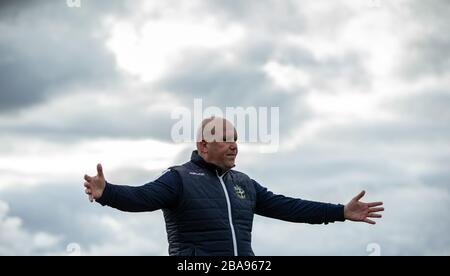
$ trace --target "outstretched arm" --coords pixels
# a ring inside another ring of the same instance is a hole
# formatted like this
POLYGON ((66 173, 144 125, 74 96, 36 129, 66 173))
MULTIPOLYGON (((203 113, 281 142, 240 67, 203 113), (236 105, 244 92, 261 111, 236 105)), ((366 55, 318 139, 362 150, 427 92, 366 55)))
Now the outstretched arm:
POLYGON ((99 203, 104 206, 105 205, 124 211, 131 212, 139 212, 152 211, 164 208, 170 208, 177 204, 180 191, 182 186, 178 174, 174 170, 168 170, 156 180, 142 186, 136 187, 111 184, 105 181, 101 164, 97 165, 97 176, 93 177, 85 175, 85 191, 88 195, 91 202, 95 199, 99 203))
POLYGON ((310 201, 297 198, 293 198, 275 194, 270 191, 253 180, 256 192, 256 204, 255 213, 259 215, 291 222, 315 224, 326 224, 338 221, 345 221, 344 214, 344 206, 326 203, 310 201))
POLYGON ((382 202, 376 202, 366 203, 359 201, 365 194, 365 190, 354 198, 346 206, 319 202, 309 201, 301 199, 288 197, 272 193, 255 181, 254 181, 257 198, 256 201, 256 208, 255 212, 260 215, 283 220, 293 222, 297 222, 314 224, 318 224, 349 220, 353 221, 364 222, 371 224, 376 224, 371 218, 380 218, 383 216, 378 212, 383 212, 382 202))

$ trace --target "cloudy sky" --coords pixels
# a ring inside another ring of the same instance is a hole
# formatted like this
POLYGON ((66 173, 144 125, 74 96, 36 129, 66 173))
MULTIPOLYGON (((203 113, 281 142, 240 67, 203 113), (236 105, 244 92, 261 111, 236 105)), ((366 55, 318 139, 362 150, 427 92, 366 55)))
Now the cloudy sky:
POLYGON ((242 144, 237 169, 246 173, 275 192, 301 198, 344 204, 362 189, 367 191, 367 200, 383 200, 387 211, 376 226, 354 223, 338 223, 326 226, 302 225, 255 217, 252 246, 258 255, 450 255, 450 94, 450 2, 445 0, 336 0, 263 0, 123 1, 81 0, 80 8, 69 8, 65 0, 29 1, 0 1, 0 255, 39 255, 80 253, 84 255, 167 255, 167 240, 161 211, 139 214, 123 213, 88 202, 83 191, 83 174, 95 174, 95 165, 101 161, 108 181, 119 184, 140 185, 153 180, 165 168, 188 161, 193 144, 173 144, 170 134, 174 121, 170 112, 177 107, 193 108, 194 99, 202 99, 204 106, 233 107, 280 107, 280 149, 270 154, 258 152, 252 144, 242 144))

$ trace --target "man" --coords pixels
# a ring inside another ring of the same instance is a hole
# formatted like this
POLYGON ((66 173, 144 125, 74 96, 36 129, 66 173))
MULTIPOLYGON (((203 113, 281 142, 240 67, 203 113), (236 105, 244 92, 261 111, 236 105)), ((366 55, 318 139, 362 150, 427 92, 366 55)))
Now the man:
POLYGON ((255 214, 287 221, 315 224, 327 224, 332 222, 349 220, 376 224, 371 218, 381 218, 382 202, 364 203, 360 201, 366 192, 363 191, 344 206, 296 199, 274 194, 243 173, 233 170, 238 152, 236 128, 226 119, 212 117, 203 121, 197 133, 197 150, 192 153, 191 161, 168 169, 155 181, 140 187, 118 186, 106 182, 101 164, 97 164, 97 176, 84 175, 86 191, 91 202, 95 200, 102 205, 107 205, 123 211, 136 212, 152 211, 162 209, 164 214, 169 244, 169 254, 185 256, 192 255, 254 255, 251 245, 251 235, 253 218, 255 214))

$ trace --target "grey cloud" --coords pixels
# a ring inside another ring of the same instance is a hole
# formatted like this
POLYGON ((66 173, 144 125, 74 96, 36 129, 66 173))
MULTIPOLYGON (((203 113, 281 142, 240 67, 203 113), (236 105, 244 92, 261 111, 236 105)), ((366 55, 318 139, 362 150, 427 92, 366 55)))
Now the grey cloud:
POLYGON ((361 156, 347 157, 343 155, 336 156, 331 147, 323 151, 319 149, 310 148, 289 153, 283 153, 268 157, 260 156, 248 170, 259 182, 275 192, 305 199, 336 203, 345 203, 364 188, 367 192, 366 201, 383 200, 386 208, 384 216, 375 227, 349 222, 326 226, 315 226, 299 225, 259 218, 255 218, 254 231, 254 245, 261 255, 367 255, 366 246, 374 242, 380 246, 382 255, 447 255, 450 247, 450 240, 442 237, 446 237, 445 233, 450 226, 450 221, 442 218, 446 216, 441 211, 449 207, 449 192, 448 173, 444 170, 427 175, 417 175, 391 163, 387 157, 379 156, 365 156, 366 151, 361 152, 361 156), (279 246, 285 241, 284 236, 289 236, 289 246, 279 246), (429 218, 430 222, 423 225, 429 218))
POLYGON ((6 17, 13 18, 17 16, 24 7, 32 5, 33 2, 31 1, 19 0, 21 1, 11 0, 5 0, 0 2, 0 17, 6 17))
MULTIPOLYGON (((388 161, 381 157, 370 157, 366 151, 361 150, 357 145, 351 150, 343 150, 338 146, 322 148, 313 144, 306 144, 300 149, 290 152, 281 152, 270 156, 260 155, 250 166, 245 162, 237 168, 246 172, 257 181, 274 192, 313 200, 327 200, 331 202, 339 202, 338 193, 330 193, 330 191, 351 191, 355 193, 361 189, 365 189, 375 192, 380 192, 386 187, 393 185, 397 186, 408 187, 410 178, 397 163, 388 161)), ((245 159, 242 155, 240 158, 245 159)))
POLYGON ((116 139, 146 139, 151 138, 163 141, 170 141, 171 126, 176 121, 170 120, 170 112, 146 113, 142 113, 137 111, 131 115, 132 109, 119 109, 98 108, 87 113, 82 114, 75 120, 56 126, 50 126, 43 122, 36 122, 32 125, 28 124, 19 124, 3 128, 14 135, 32 135, 50 141, 70 143, 85 139, 114 137, 116 139))
MULTIPOLYGON (((226 106, 279 106, 281 110, 282 132, 286 133, 311 117, 310 110, 302 97, 305 89, 298 88, 296 100, 292 100, 293 95, 287 95, 275 88, 269 88, 273 85, 261 71, 262 66, 278 52, 280 61, 286 65, 295 65, 309 73, 313 78, 312 85, 319 88, 330 83, 326 88, 333 86, 331 79, 348 78, 356 84, 364 79, 356 57, 347 57, 341 60, 332 60, 322 63, 315 61, 310 53, 303 49, 284 47, 276 38, 277 32, 270 32, 275 38, 267 37, 265 25, 261 25, 245 22, 250 25, 252 34, 241 49, 237 49, 239 64, 231 66, 220 63, 221 53, 212 51, 188 51, 183 55, 185 59, 176 66, 169 76, 160 83, 159 87, 168 90, 176 97, 184 99, 184 104, 189 107, 195 97, 203 97, 205 105, 226 106), (259 95, 256 101, 254 94, 259 95)), ((84 5, 81 9, 70 9, 63 7, 62 14, 51 21, 51 25, 60 24, 70 30, 70 36, 56 28, 56 34, 61 33, 62 38, 56 40, 46 39, 53 43, 49 45, 38 43, 45 40, 38 37, 34 39, 39 48, 48 48, 54 51, 46 51, 42 49, 29 60, 24 59, 16 60, 4 65, 15 69, 4 75, 2 108, 16 111, 19 106, 27 106, 52 96, 70 91, 73 86, 113 85, 118 83, 119 75, 115 72, 113 59, 97 41, 86 37, 87 33, 98 24, 94 15, 105 11, 118 10, 116 2, 110 5, 91 4, 95 2, 84 5), (17 72, 22 72, 25 81, 17 81, 17 72), (46 64, 45 74, 37 64, 46 64), (77 45, 68 46, 66 41, 75 41, 77 45), (65 56, 68 51, 71 55, 65 56)), ((169 112, 150 116, 118 109, 102 111, 94 114, 85 113, 79 116, 79 120, 69 122, 62 128, 49 127, 44 124, 24 125, 17 123, 10 127, 4 127, 8 132, 31 133, 49 138, 77 139, 85 137, 112 135, 116 137, 151 137, 168 140, 169 126, 174 123, 169 119, 169 112), (85 132, 85 122, 92 121, 91 115, 96 117, 96 121, 101 122, 103 127, 89 132, 85 132)), ((206 6, 218 13, 222 10, 232 15, 236 9, 241 10, 243 19, 249 17, 279 20, 272 16, 273 11, 256 1, 246 4, 231 4, 218 2, 206 6), (256 11, 264 11, 262 15, 256 11)), ((288 20, 299 20, 302 16, 295 14, 289 3, 280 5, 269 0, 270 6, 288 12, 288 20)), ((55 37, 55 33, 50 33, 46 30, 51 29, 44 20, 35 33, 55 37)), ((52 5, 44 4, 33 10, 28 11, 33 15, 37 13, 46 14, 52 5)), ((274 28, 285 29, 283 23, 263 21, 274 28)), ((13 52, 10 56, 19 56, 21 51, 16 48, 6 50, 13 52)), ((17 36, 12 35, 13 42, 17 36)), ((298 32, 299 28, 291 31, 298 32)))
POLYGON ((90 87, 111 85, 118 81, 120 75, 116 72, 114 58, 105 48, 101 31, 101 20, 106 11, 103 7, 119 8, 118 3, 107 6, 96 4, 84 6, 78 9, 71 9, 66 6, 66 1, 42 1, 25 4, 21 1, 15 1, 6 3, 7 10, 13 10, 12 13, 0 14, 2 33, 0 40, 0 49, 2 57, 0 59, 1 84, 0 95, 0 110, 12 112, 44 100, 53 95, 65 93, 72 85, 90 87), (93 35, 97 31, 97 38, 93 35))
POLYGON ((423 77, 432 75, 442 77, 449 71, 450 65, 449 50, 450 52, 450 37, 447 35, 450 31, 450 20, 448 16, 450 12, 450 5, 448 1, 442 0, 433 0, 426 3, 422 1, 410 1, 404 8, 408 13, 410 19, 414 18, 414 22, 421 26, 420 31, 413 37, 404 50, 405 54, 408 58, 401 67, 401 74, 410 81, 423 77))
MULTIPOLYGON (((262 71, 261 67, 266 57, 259 57, 251 56, 252 61, 247 61, 245 55, 237 58, 243 62, 235 65, 229 65, 220 61, 220 52, 190 52, 184 60, 177 65, 177 70, 173 71, 171 75, 162 80, 158 85, 162 89, 182 99, 186 107, 192 107, 194 99, 198 98, 203 100, 203 107, 218 106, 224 113, 227 107, 280 107, 280 133, 289 133, 303 122, 311 117, 311 111, 302 97, 302 90, 298 90, 298 95, 290 95, 273 87, 272 83, 262 71)), ((268 51, 262 49, 261 54, 265 55, 268 51)))
POLYGON ((281 3, 272 0, 262 1, 220 1, 208 1, 208 7, 212 9, 219 14, 222 14, 230 19, 240 21, 244 21, 250 25, 263 27, 272 30, 276 29, 291 30, 297 31, 304 27, 305 23, 302 17, 298 16, 299 15, 294 1, 285 1, 281 3), (280 16, 269 16, 275 12, 280 16))
MULTIPOLYGON (((450 162, 446 145, 449 135, 449 100, 446 87, 436 82, 437 88, 421 94, 413 93, 384 103, 381 107, 396 112, 400 119, 393 122, 356 122, 346 125, 332 125, 318 132, 316 136, 289 152, 266 155, 238 156, 238 168, 275 192, 315 200, 343 203, 361 189, 367 189, 370 199, 385 201, 387 213, 376 229, 364 225, 348 223, 322 227, 290 224, 261 218, 255 219, 254 248, 258 255, 289 255, 340 254, 365 255, 368 242, 379 242, 383 254, 449 254, 450 243, 447 233, 450 225, 445 213, 449 208, 449 173, 445 166, 450 162)), ((293 95, 274 87, 260 67, 273 59, 285 65, 292 65, 312 75, 310 87, 332 92, 337 80, 346 79, 351 86, 363 92, 372 85, 373 78, 363 68, 364 57, 355 52, 319 61, 306 49, 286 45, 279 39, 282 32, 298 34, 315 30, 333 41, 333 33, 353 14, 344 7, 331 18, 322 17, 319 11, 312 12, 318 18, 308 25, 304 17, 309 11, 294 11, 292 2, 266 1, 208 1, 204 9, 226 21, 232 20, 248 27, 249 35, 235 50, 237 64, 231 65, 222 61, 222 52, 191 49, 182 54, 183 58, 166 77, 154 86, 142 87, 140 91, 110 92, 116 96, 126 98, 141 93, 147 95, 143 101, 162 96, 158 91, 164 91, 175 97, 185 106, 191 108, 194 98, 202 98, 205 106, 277 106, 281 108, 282 139, 288 139, 291 130, 302 126, 305 121, 316 118, 304 100, 309 88, 300 88, 293 95)), ((103 36, 95 39, 86 35, 98 26, 99 14, 127 12, 129 8, 116 2, 91 1, 79 10, 63 9, 63 0, 56 9, 48 1, 40 7, 2 1, 0 11, 2 34, 0 41, 0 82, 0 110, 11 111, 38 103, 44 106, 47 98, 72 91, 79 86, 103 93, 121 90, 120 75, 115 69, 114 58, 102 47, 103 36), (36 19, 35 28, 28 31, 27 17, 36 19), (55 15, 50 21, 43 18, 49 14, 55 15)), ((11 203, 11 215, 23 218, 26 228, 33 232, 42 231, 64 236, 59 246, 75 241, 87 249, 97 248, 97 252, 118 252, 104 245, 118 242, 125 247, 128 240, 118 240, 116 233, 96 220, 107 215, 123 223, 145 245, 126 249, 137 254, 160 255, 167 247, 163 221, 159 213, 134 215, 89 205, 82 190, 82 181, 66 180, 70 184, 48 183, 27 189, 19 187, 1 193, 0 199, 11 203)), ((167 140, 171 125, 170 110, 146 113, 143 105, 123 104, 119 107, 90 110, 68 107, 63 125, 55 126, 35 122, 31 125, 19 120, 1 126, 2 133, 58 142, 100 137, 153 138, 167 140), (91 125, 102 126, 86 131, 91 125)), ((433 76, 442 81, 448 67, 448 40, 445 35, 448 28, 448 3, 444 1, 417 2, 406 19, 415 20, 429 27, 425 33, 420 33, 410 41, 399 74, 408 77, 413 91, 415 78, 433 76)), ((120 184, 143 184, 159 173, 123 167, 110 173, 111 181, 120 184)), ((177 156, 174 165, 188 161, 191 149, 187 148, 177 156)), ((2 152, 12 151, 7 145, 1 145, 2 152)))
POLYGON ((106 207, 102 208, 98 203, 90 204, 87 200, 81 180, 78 184, 70 180, 71 185, 55 183, 24 189, 2 191, 0 199, 10 203, 10 216, 20 218, 24 221, 23 228, 30 233, 46 232, 61 238, 57 245, 45 251, 40 251, 33 248, 22 248, 22 251, 15 254, 37 255, 44 254, 67 254, 66 247, 73 242, 80 245, 83 254, 127 255, 131 254, 144 255, 154 255, 167 254, 167 239, 165 234, 164 223, 160 212, 141 214, 122 213, 116 210, 106 207), (101 220, 105 217, 112 218, 120 224, 122 229, 130 232, 118 233, 101 220), (107 247, 114 239, 114 249, 107 247), (128 237, 131 231, 135 238, 128 237), (142 242, 141 247, 135 245, 142 242), (101 249, 105 246, 109 249, 101 249))
POLYGON ((338 141, 342 141, 347 144, 350 141, 358 141, 362 144, 366 145, 387 143, 392 145, 405 143, 406 141, 419 143, 432 142, 442 142, 446 140, 450 134, 450 132, 443 121, 435 123, 424 123, 411 120, 406 121, 387 123, 363 123, 345 126, 338 128, 330 128, 322 131, 320 134, 330 140, 338 141))
MULTIPOLYGON (((447 255, 450 245, 450 241, 445 233, 449 226, 449 221, 441 218, 446 215, 441 211, 449 207, 447 193, 441 190, 432 188, 410 186, 410 188, 395 188, 387 189, 381 194, 385 203, 386 211, 382 220, 375 226, 370 226, 362 224, 347 222, 345 224, 339 223, 327 226, 311 226, 290 224, 258 218, 255 221, 254 229, 255 249, 263 255, 369 255, 368 246, 372 244, 379 246, 381 255, 447 255), (284 241, 287 235, 290 241, 280 251, 280 246, 284 241), (430 219, 430 223, 423 224, 423 221, 430 219), (407 207, 403 206, 405 202, 409 203, 407 207), (422 202, 433 202, 433 204, 426 204, 422 202), (273 238, 267 240, 268 235, 273 238)), ((329 189, 327 193, 339 194, 341 189, 329 189)))
MULTIPOLYGON (((399 116, 404 120, 408 120, 418 125, 425 124, 436 127, 436 130, 446 130, 445 126, 447 126, 450 122, 450 91, 445 89, 444 86, 436 89, 423 90, 403 96, 391 101, 385 101, 383 106, 396 111, 399 116)), ((434 131, 430 132, 434 134, 434 131)))

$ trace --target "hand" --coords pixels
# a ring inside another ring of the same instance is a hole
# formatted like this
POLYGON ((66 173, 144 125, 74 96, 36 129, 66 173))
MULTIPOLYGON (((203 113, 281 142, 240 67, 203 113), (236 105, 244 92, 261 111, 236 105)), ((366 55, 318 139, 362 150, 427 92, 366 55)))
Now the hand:
POLYGON ((368 218, 380 218, 383 216, 377 213, 384 211, 384 207, 377 207, 383 205, 383 202, 364 203, 359 200, 365 195, 365 191, 363 191, 350 201, 344 208, 344 218, 353 221, 363 222, 371 224, 376 224, 376 222, 368 218))
POLYGON ((106 185, 105 178, 103 173, 102 166, 103 165, 99 164, 97 166, 97 176, 92 177, 87 175, 84 176, 85 181, 84 186, 86 187, 85 192, 89 197, 90 202, 94 202, 94 199, 99 199, 102 195, 106 185))

